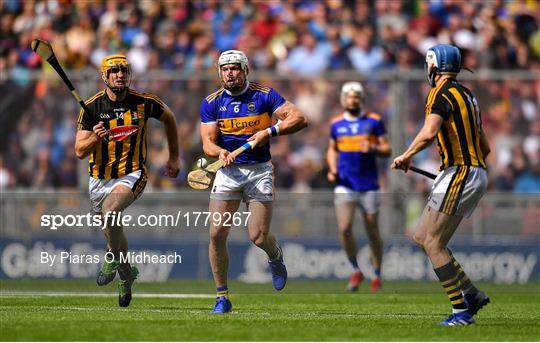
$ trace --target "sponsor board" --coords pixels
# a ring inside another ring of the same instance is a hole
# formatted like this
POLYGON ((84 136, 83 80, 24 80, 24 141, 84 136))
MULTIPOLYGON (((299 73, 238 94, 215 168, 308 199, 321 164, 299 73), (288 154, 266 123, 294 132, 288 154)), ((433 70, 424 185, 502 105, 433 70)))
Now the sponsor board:
MULTIPOLYGON (((15 240, 3 240, 0 244, 0 278, 93 278, 97 274, 105 254, 102 242, 96 240, 84 241, 80 239, 47 239, 33 241, 29 243, 15 240)), ((503 244, 498 243, 486 244, 457 243, 452 245, 453 253, 470 277, 476 281, 491 281, 499 283, 523 283, 540 280, 539 247, 537 240, 526 242, 503 244)), ((144 260, 135 263, 141 271, 140 281, 165 281, 172 278, 209 279, 211 275, 207 255, 207 240, 197 240, 169 239, 165 241, 154 239, 134 239, 130 240, 130 251, 135 256, 169 256, 176 255, 181 256, 181 261, 167 262, 163 263, 144 260)), ((321 240, 283 241, 282 246, 290 279, 345 279, 349 277, 352 270, 338 243, 338 241, 321 240)), ((404 239, 389 241, 385 248, 383 267, 383 279, 388 280, 437 280, 427 257, 414 244, 404 239)), ((247 282, 270 282, 270 277, 266 254, 250 243, 233 241, 229 243, 230 263, 230 277, 247 282)), ((360 267, 368 278, 372 276, 369 260, 369 249, 366 241, 359 241, 359 251, 358 255, 360 267)))

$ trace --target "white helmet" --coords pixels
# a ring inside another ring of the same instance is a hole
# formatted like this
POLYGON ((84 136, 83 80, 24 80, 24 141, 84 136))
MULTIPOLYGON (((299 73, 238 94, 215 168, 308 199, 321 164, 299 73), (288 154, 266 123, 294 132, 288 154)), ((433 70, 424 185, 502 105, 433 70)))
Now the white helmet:
POLYGON ((237 50, 229 50, 222 53, 221 54, 218 59, 218 71, 222 65, 229 64, 234 64, 238 63, 247 75, 248 73, 248 59, 244 52, 237 50))
POLYGON ((342 106, 345 106, 345 96, 350 92, 354 92, 358 94, 360 98, 360 99, 363 103, 364 95, 364 87, 360 84, 362 83, 350 81, 352 82, 347 82, 342 86, 341 91, 341 102, 342 106))

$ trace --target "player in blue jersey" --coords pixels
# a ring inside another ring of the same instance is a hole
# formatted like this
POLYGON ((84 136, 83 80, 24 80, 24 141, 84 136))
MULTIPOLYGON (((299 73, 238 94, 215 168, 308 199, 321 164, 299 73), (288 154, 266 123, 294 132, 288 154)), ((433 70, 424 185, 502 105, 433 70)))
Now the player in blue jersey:
POLYGON ((371 252, 371 258, 375 276, 372 280, 371 290, 374 294, 381 288, 381 273, 383 246, 378 227, 379 190, 377 166, 377 156, 388 157, 391 153, 391 146, 386 134, 386 130, 379 114, 364 111, 364 91, 362 85, 358 82, 347 82, 341 88, 341 103, 345 110, 342 114, 333 119, 331 126, 331 136, 327 156, 329 169, 327 177, 330 182, 335 182, 335 208, 338 225, 340 242, 354 270, 347 287, 348 291, 357 291, 364 277, 358 265, 357 256, 357 248, 352 231, 354 214, 357 206, 362 210, 371 252))
MULTIPOLYGON (((287 273, 283 260, 283 255, 274 235, 269 232, 274 193, 273 172, 270 153, 269 138, 279 135, 293 134, 307 126, 306 118, 295 105, 287 101, 273 89, 248 81, 249 68, 247 56, 239 50, 230 50, 222 53, 218 60, 218 74, 222 87, 202 100, 200 115, 201 119, 201 135, 205 154, 212 157, 217 157, 225 162, 225 167, 217 172, 210 196, 209 211, 213 213, 212 218, 225 218, 237 211, 242 200, 246 202, 250 215, 248 222, 248 232, 250 240, 267 253, 274 287, 278 291, 285 288, 287 273), (247 142, 254 147, 234 159, 229 153, 247 142), (273 117, 280 121, 273 125, 273 117)), ((230 225, 224 225, 225 220, 212 220, 210 224, 210 233, 209 256, 217 292, 216 304, 212 313, 229 313, 232 308, 228 292, 227 279, 229 259, 226 242, 230 229, 230 225)))

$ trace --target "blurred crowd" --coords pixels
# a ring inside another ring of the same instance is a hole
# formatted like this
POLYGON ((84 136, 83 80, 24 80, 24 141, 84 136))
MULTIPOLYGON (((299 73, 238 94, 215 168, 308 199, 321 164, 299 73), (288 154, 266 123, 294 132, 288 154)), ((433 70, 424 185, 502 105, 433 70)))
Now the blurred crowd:
MULTIPOLYGON (((159 124, 149 132, 148 145, 150 188, 163 189, 185 186, 185 176, 201 153, 198 131, 198 111, 200 100, 218 87, 214 61, 222 50, 239 49, 246 52, 257 80, 275 88, 307 114, 311 124, 305 132, 291 137, 279 137, 272 142, 277 186, 298 191, 332 187, 325 180, 325 153, 330 118, 340 112, 339 90, 344 78, 325 78, 328 73, 343 71, 349 78, 363 80, 367 92, 366 109, 381 113, 389 130, 396 114, 392 106, 392 84, 389 79, 376 79, 377 73, 422 70, 426 49, 438 43, 453 43, 462 49, 464 66, 475 71, 492 70, 523 70, 534 76, 524 80, 486 80, 465 82, 479 99, 483 121, 494 151, 489 160, 492 189, 501 191, 540 192, 540 13, 540 4, 533 0, 415 0, 348 1, 344 0, 307 1, 281 0, 184 1, 82 0, 5 0, 0 3, 0 109, 0 188, 30 187, 41 188, 77 187, 84 175, 73 153, 77 107, 62 84, 55 81, 34 80, 29 76, 40 70, 51 73, 30 47, 31 39, 42 38, 52 42, 59 60, 76 78, 82 94, 90 96, 103 87, 96 69, 104 55, 124 52, 132 64, 135 89, 156 93, 172 108, 177 117, 184 168, 178 180, 167 180, 159 169, 167 160, 167 147, 159 124), (146 78, 157 70, 165 71, 166 78, 146 78)), ((405 114, 407 137, 413 137, 422 121, 424 99, 430 88, 425 80, 410 80, 407 84, 407 95, 398 114, 405 114)), ((436 171, 438 158, 432 150, 419 156, 415 163, 436 171)), ((383 189, 388 187, 388 161, 380 160, 383 189)))

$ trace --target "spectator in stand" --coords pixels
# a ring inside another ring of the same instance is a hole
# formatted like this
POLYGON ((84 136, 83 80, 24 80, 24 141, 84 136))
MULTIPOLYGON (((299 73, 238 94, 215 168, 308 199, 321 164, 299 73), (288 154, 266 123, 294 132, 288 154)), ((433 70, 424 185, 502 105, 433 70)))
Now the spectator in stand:
POLYGON ((349 50, 348 55, 354 68, 359 72, 365 75, 375 70, 383 63, 384 57, 383 49, 379 46, 373 44, 373 37, 374 33, 372 27, 368 25, 364 25, 357 28, 353 39, 354 45, 349 50))
POLYGON ((311 76, 322 73, 327 67, 329 63, 330 51, 325 43, 318 42, 315 36, 310 32, 305 32, 300 35, 299 45, 291 50, 290 54, 286 62, 286 68, 288 72, 300 75, 301 76, 311 76))
MULTIPOLYGON (((53 72, 29 48, 30 41, 37 36, 51 41, 58 57, 82 93, 94 88, 94 82, 78 71, 98 65, 103 57, 114 52, 127 53, 137 74, 163 69, 180 79, 172 81, 152 78, 144 88, 150 87, 170 104, 186 132, 196 126, 198 104, 193 105, 191 99, 200 98, 214 87, 213 62, 222 50, 232 48, 247 51, 261 79, 281 90, 287 97, 304 101, 307 114, 314 120, 304 135, 289 138, 287 150, 285 140, 275 147, 284 153, 327 148, 320 145, 312 145, 307 136, 325 136, 327 116, 319 113, 336 113, 333 89, 346 80, 335 75, 361 74, 358 78, 375 76, 380 70, 400 72, 422 69, 421 59, 428 47, 441 43, 455 44, 462 49, 463 65, 477 71, 489 69, 522 70, 533 75, 540 67, 540 6, 535 1, 416 1, 413 5, 400 1, 233 1, 93 1, 0 1, 0 73, 8 77, 0 79, 3 105, 8 106, 0 114, 1 137, 4 156, 20 156, 16 159, 4 157, 4 165, 11 175, 7 187, 28 187, 39 184, 44 187, 74 186, 73 174, 66 148, 72 144, 68 133, 71 114, 76 105, 55 78, 48 78, 35 83, 33 71, 53 72), (316 76, 328 72, 333 76, 313 83, 309 92, 292 78, 316 76), (42 172, 38 183, 35 175, 39 165, 56 170, 52 177, 42 172), (10 115, 15 112, 20 113, 17 121, 12 121, 10 115), (47 124, 45 117, 53 115, 55 120, 47 124), (48 133, 53 139, 43 139, 48 133)), ((512 190, 521 176, 526 174, 539 159, 540 127, 538 123, 540 82, 534 78, 527 81, 488 80, 464 82, 477 96, 483 110, 482 119, 495 151, 489 156, 490 174, 496 189, 512 190)), ((296 184, 319 185, 313 172, 300 173, 291 160, 276 159, 276 184, 286 187, 296 184)), ((369 93, 370 106, 386 116, 393 115, 389 82, 375 83, 362 81, 369 93)), ((191 150, 184 153, 187 160, 196 159, 200 154, 197 131, 192 132, 183 144, 191 150)), ((150 170, 149 183, 162 187, 185 187, 184 183, 165 182, 157 168, 150 170)), ((409 121, 418 122, 421 105, 405 100, 402 110, 409 121)), ((427 91, 421 81, 410 80, 406 86, 410 98, 426 96, 427 91)), ((148 159, 149 166, 158 165, 162 142, 159 137, 148 137, 148 148, 159 152, 148 159)), ((419 164, 430 160, 428 154, 419 156, 419 164)))

